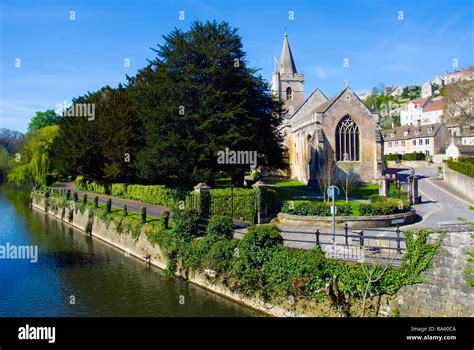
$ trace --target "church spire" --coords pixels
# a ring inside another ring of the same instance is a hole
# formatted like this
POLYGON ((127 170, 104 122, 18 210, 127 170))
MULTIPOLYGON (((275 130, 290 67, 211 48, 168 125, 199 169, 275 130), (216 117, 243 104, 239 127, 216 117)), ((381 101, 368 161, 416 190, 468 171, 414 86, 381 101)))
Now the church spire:
POLYGON ((283 46, 280 58, 279 67, 278 71, 281 73, 285 73, 296 74, 297 72, 296 68, 291 51, 288 41, 288 37, 285 29, 284 39, 283 46))

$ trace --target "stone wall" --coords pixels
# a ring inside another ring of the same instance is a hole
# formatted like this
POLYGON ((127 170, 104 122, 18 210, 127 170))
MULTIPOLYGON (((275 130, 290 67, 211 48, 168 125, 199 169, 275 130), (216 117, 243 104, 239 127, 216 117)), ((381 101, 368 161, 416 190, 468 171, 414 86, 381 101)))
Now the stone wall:
MULTIPOLYGON (((471 237, 474 233, 471 229, 471 232, 447 232, 439 253, 435 257, 432 268, 427 271, 424 277, 425 283, 403 287, 393 298, 382 298, 381 309, 382 314, 391 315, 398 310, 401 317, 423 317, 448 316, 459 317, 474 316, 474 288, 466 284, 467 278, 466 268, 473 265, 468 262, 467 251, 474 251, 474 241, 471 237)), ((435 233, 431 239, 437 239, 440 235, 435 233)))
POLYGON ((465 175, 450 169, 445 165, 443 165, 444 171, 444 179, 445 183, 456 191, 463 195, 474 202, 474 178, 465 175))

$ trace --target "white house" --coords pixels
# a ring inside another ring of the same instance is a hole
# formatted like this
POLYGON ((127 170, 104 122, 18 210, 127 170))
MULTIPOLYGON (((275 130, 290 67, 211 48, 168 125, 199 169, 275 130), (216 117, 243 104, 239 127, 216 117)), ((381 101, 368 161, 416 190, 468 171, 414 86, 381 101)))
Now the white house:
POLYGON ((426 98, 422 98, 410 101, 406 103, 401 107, 400 114, 400 121, 401 125, 416 125, 421 124, 423 117, 423 108, 429 104, 432 98, 428 97, 426 98))
POLYGON ((443 114, 444 106, 443 100, 434 100, 429 103, 423 108, 421 123, 421 125, 432 124, 437 123, 441 123, 443 114))
POLYGON ((446 155, 455 159, 462 156, 465 157, 473 157, 474 155, 474 145, 462 145, 456 144, 452 142, 446 149, 446 155))

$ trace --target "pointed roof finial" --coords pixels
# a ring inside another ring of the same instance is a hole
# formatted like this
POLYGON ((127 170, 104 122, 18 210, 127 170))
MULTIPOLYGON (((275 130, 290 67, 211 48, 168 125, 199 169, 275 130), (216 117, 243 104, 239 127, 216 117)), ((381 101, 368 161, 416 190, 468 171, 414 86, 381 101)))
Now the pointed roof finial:
POLYGON ((286 24, 285 27, 285 32, 283 46, 280 58, 279 66, 279 70, 277 70, 281 73, 287 73, 296 74, 297 72, 296 68, 291 51, 288 41, 288 37, 286 31, 286 24))

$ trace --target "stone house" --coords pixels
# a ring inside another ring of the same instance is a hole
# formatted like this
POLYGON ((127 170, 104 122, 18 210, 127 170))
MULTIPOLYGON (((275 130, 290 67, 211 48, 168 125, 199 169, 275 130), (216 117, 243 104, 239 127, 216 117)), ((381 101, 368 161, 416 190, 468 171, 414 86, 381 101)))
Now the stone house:
POLYGON ((435 154, 443 153, 446 148, 449 144, 450 134, 446 126, 439 123, 433 124, 419 126, 407 125, 389 129, 383 131, 384 147, 384 154, 395 154, 416 153, 423 153, 428 156, 431 156, 435 154))

